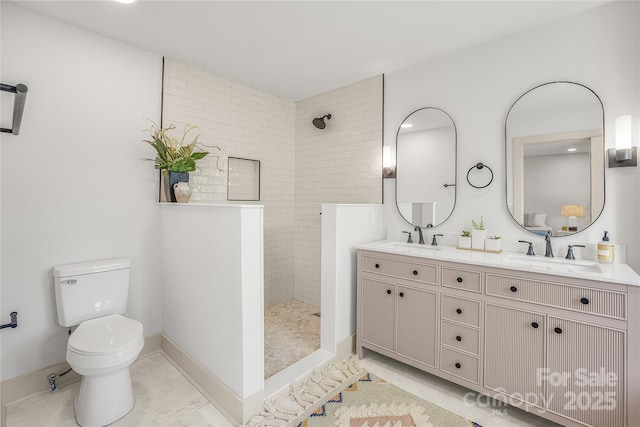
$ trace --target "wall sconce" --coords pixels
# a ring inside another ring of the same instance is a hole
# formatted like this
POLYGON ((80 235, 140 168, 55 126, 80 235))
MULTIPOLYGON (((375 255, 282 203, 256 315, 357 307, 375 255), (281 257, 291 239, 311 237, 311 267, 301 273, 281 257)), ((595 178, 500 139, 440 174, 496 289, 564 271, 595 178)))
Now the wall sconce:
POLYGON ((391 151, 391 146, 383 146, 383 178, 396 178, 396 167, 395 162, 392 158, 391 151))
POLYGON ((616 123, 615 148, 609 149, 608 152, 608 164, 609 168, 620 167, 637 166, 637 147, 632 147, 632 121, 630 115, 616 117, 616 123))
POLYGON ((567 217, 567 230, 569 231, 578 232, 577 223, 577 217, 584 217, 584 207, 581 205, 563 205, 561 208, 561 216, 567 217))

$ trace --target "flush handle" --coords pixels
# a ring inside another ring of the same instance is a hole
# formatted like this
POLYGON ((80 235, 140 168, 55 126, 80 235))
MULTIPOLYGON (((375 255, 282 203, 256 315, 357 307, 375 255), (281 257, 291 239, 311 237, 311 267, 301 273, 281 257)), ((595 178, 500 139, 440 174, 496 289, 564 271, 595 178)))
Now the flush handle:
POLYGON ((67 280, 62 280, 61 283, 62 284, 74 285, 77 284, 77 280, 75 279, 71 279, 67 280))

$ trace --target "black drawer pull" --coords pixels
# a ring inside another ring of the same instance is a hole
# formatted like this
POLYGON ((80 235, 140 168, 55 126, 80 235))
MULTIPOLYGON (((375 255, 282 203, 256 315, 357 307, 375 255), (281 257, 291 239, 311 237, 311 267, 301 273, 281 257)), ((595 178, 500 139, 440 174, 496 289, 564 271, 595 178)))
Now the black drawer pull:
POLYGON ((462 283, 463 282, 463 278, 461 277, 457 277, 457 279, 456 279, 458 283, 462 283))
POLYGON ((455 367, 458 369, 462 368, 461 367, 461 364, 459 363, 455 363, 455 367))
POLYGON ((533 328, 538 328, 539 326, 540 325, 536 322, 532 322, 531 325, 533 328))
POLYGON ((518 290, 516 286, 511 286, 510 289, 510 291, 515 293, 518 290))
POLYGON ((386 293, 390 295, 392 292, 391 290, 387 290, 386 293))
POLYGON ((418 275, 418 271, 417 270, 413 270, 413 275, 416 276, 418 275))
POLYGON ((581 303, 586 305, 589 304, 589 299, 584 297, 580 299, 580 301, 581 303))
POLYGON ((399 295, 400 297, 404 297, 404 293, 402 292, 400 292, 399 295))
POLYGON ((456 308, 456 313, 458 314, 462 314, 462 309, 458 308, 457 310, 456 308))
POLYGON ((375 265, 376 270, 377 269, 381 266, 377 263, 375 265))
POLYGON ((563 332, 561 328, 559 327, 555 327, 554 330, 555 333, 560 334, 563 332))
POLYGON ((456 336, 456 340, 459 342, 462 341, 462 337, 460 336, 456 336))

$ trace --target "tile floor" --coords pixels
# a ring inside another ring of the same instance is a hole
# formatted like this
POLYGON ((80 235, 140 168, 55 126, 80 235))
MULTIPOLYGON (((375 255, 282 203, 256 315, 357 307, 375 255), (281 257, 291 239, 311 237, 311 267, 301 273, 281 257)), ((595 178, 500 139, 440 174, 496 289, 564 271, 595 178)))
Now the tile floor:
POLYGON ((482 425, 484 427, 535 427, 548 426, 561 427, 560 425, 514 407, 496 406, 483 396, 477 398, 478 394, 470 390, 434 376, 371 351, 365 351, 364 357, 360 362, 360 366, 375 375, 421 398, 482 425))
MULTIPOLYGON (((111 425, 121 427, 181 426, 198 427, 233 427, 232 423, 225 419, 186 379, 161 353, 156 353, 135 361, 131 368, 132 379, 136 403, 134 408, 128 415, 111 425)), ((74 416, 73 401, 81 383, 77 382, 53 392, 42 393, 7 408, 7 427, 77 427, 74 416)))
MULTIPOLYGON (((130 414, 112 425, 120 427, 173 427, 184 426, 229 427, 234 425, 222 416, 180 373, 160 352, 138 360, 132 366, 132 379, 136 396, 136 406, 130 414)), ((420 397, 487 427, 526 427, 559 426, 541 418, 512 407, 494 407, 482 404, 487 400, 481 399, 480 404, 465 404, 465 397, 469 390, 367 350, 360 363, 363 368, 420 397)), ((56 393, 43 393, 7 408, 7 427, 76 427, 72 403, 80 383, 76 383, 59 389, 56 393)), ((474 398, 466 401, 475 402, 474 398)))
POLYGON ((264 364, 265 378, 268 378, 297 361, 312 353, 320 348, 320 317, 313 315, 320 312, 319 307, 296 300, 290 300, 285 302, 273 305, 265 308, 264 322, 264 364))

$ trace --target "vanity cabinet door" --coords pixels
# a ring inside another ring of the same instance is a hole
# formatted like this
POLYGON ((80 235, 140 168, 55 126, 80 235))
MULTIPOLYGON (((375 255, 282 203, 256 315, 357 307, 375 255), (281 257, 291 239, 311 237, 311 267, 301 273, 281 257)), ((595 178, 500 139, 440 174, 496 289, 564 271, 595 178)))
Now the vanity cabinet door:
POLYGON ((396 353, 436 368, 436 355, 437 341, 436 337, 437 313, 437 293, 398 286, 397 291, 397 328, 396 353))
POLYGON ((488 388, 539 407, 544 408, 544 384, 537 381, 537 374, 539 369, 543 369, 545 365, 545 315, 491 304, 487 304, 485 310, 485 346, 484 369, 484 386, 488 388))
POLYGON ((395 337, 394 333, 395 325, 395 286, 384 282, 367 279, 362 279, 362 341, 378 346, 392 352, 394 351, 394 345, 395 337))
MULTIPOLYGON (((624 426, 626 409, 625 382, 626 373, 624 360, 626 336, 625 331, 549 316, 547 332, 548 354, 547 396, 548 410, 592 426, 605 426, 609 427, 624 426)), ((638 360, 629 362, 636 364, 638 360)))

